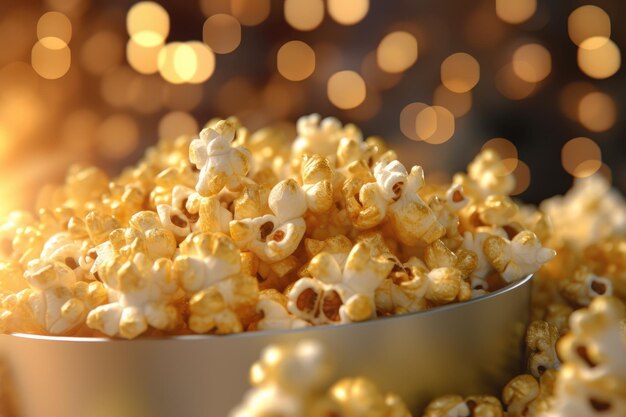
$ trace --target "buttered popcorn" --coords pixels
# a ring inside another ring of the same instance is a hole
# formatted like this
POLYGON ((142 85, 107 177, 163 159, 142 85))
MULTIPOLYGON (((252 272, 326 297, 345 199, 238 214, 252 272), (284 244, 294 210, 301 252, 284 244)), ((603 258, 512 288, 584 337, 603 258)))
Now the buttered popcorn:
MULTIPOLYGON (((296 139, 274 126, 251 133, 234 118, 211 120, 197 137, 165 138, 147 150, 143 159, 114 179, 96 167, 71 167, 64 184, 40 198, 43 206, 36 217, 22 211, 11 214, 0 228, 0 331, 133 338, 138 336, 199 333, 222 334, 256 330, 291 329, 324 324, 350 323, 425 309, 478 297, 536 271, 554 255, 540 240, 551 238, 547 218, 535 209, 522 208, 509 196, 515 181, 495 151, 483 151, 468 165, 468 172, 456 175, 452 184, 437 187, 426 183, 421 166, 405 167, 379 137, 364 137, 357 126, 314 114, 298 119, 296 139)), ((625 290, 618 271, 594 269, 561 289, 568 298, 583 304, 597 293, 619 293, 625 290)), ((347 397, 356 398, 370 388, 361 381, 349 381, 342 385, 347 397)), ((588 256, 598 265, 615 247, 601 246, 588 256)))

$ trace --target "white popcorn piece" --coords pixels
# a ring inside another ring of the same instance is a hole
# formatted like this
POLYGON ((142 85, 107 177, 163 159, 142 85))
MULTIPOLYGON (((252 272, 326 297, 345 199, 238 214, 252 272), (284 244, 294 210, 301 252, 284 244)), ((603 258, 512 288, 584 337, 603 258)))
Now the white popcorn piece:
POLYGON ((513 190, 515 186, 515 180, 511 170, 507 168, 498 154, 493 149, 485 149, 480 152, 468 166, 467 175, 463 174, 456 174, 453 179, 453 183, 462 185, 465 191, 473 200, 478 201, 483 199, 491 195, 509 195, 513 190))
POLYGON ((373 257, 371 248, 363 243, 357 243, 350 252, 343 266, 334 255, 323 252, 314 257, 308 268, 314 278, 307 277, 301 278, 294 284, 288 294, 289 300, 288 308, 290 312, 298 317, 316 324, 329 323, 343 323, 367 320, 376 316, 375 299, 375 291, 393 268, 392 262, 381 256, 373 257))
POLYGON ((265 290, 260 293, 260 297, 257 306, 257 310, 262 316, 257 325, 257 330, 276 330, 295 329, 307 327, 311 325, 309 322, 299 319, 287 310, 288 298, 281 293, 275 290, 265 290))
POLYGON ((236 127, 232 121, 224 120, 217 123, 214 128, 206 128, 201 131, 199 137, 191 142, 189 150, 189 159, 200 171, 196 187, 196 191, 203 196, 215 195, 225 187, 230 190, 240 190, 243 179, 248 173, 251 156, 247 149, 239 146, 233 148, 232 143, 235 135, 236 127))
POLYGON ((613 296, 613 282, 608 278, 599 276, 592 273, 588 267, 584 266, 580 266, 574 272, 558 282, 560 295, 575 306, 588 306, 595 297, 602 296, 613 296))
POLYGON ((294 180, 288 179, 280 182, 273 188, 269 196, 269 205, 274 215, 266 215, 252 219, 234 220, 230 222, 230 233, 234 241, 241 249, 253 251, 260 259, 266 262, 277 262, 291 255, 297 248, 306 230, 306 224, 303 217, 307 209, 306 198, 303 190, 294 180))
POLYGON ((598 297, 592 301, 588 308, 577 310, 570 317, 570 332, 561 339, 557 347, 563 362, 556 381, 553 405, 545 417, 579 417, 596 416, 619 417, 626 415, 626 329, 625 325, 626 309, 622 301, 612 297, 598 297))
POLYGON ((319 114, 312 114, 307 116, 303 116, 298 119, 296 127, 298 135, 292 145, 292 162, 295 167, 299 167, 303 156, 308 155, 318 155, 329 158, 333 164, 338 144, 344 134, 341 122, 337 118, 329 117, 322 119, 319 114))
POLYGON ((477 265, 471 274, 472 288, 488 289, 486 278, 493 269, 484 251, 484 244, 487 239, 493 236, 498 236, 505 239, 507 236, 503 229, 499 228, 479 227, 474 232, 466 231, 464 234, 464 238, 462 246, 463 249, 473 252, 477 255, 477 265))
POLYGON ((535 234, 530 231, 526 230, 519 233, 511 240, 498 236, 491 236, 486 238, 483 244, 483 251, 485 256, 494 269, 499 272, 503 279, 510 283, 537 271, 543 264, 549 261, 556 256, 556 252, 552 249, 542 247, 541 243, 535 234))
POLYGON ((153 261, 142 253, 136 253, 132 259, 122 263, 114 261, 109 262, 104 266, 105 272, 102 276, 103 282, 109 291, 109 303, 98 307, 92 310, 87 317, 87 325, 91 328, 112 337, 120 337, 128 339, 133 339, 147 331, 149 326, 161 330, 174 330, 180 323, 180 314, 174 304, 183 296, 171 270, 171 260, 163 258, 153 261))

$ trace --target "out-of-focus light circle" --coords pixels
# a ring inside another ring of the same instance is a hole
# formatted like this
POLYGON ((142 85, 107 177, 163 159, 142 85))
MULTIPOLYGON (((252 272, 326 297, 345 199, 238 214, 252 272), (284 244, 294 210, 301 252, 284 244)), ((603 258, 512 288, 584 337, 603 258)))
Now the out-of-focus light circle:
POLYGON ((342 25, 353 25, 359 22, 367 15, 369 8, 369 0, 328 0, 328 10, 329 14, 333 20, 342 25))
MULTIPOLYGON (((184 43, 178 42, 173 42, 165 45, 159 52, 157 60, 158 68, 159 72, 164 79, 169 82, 175 84, 179 84, 187 81, 179 74, 175 65, 176 57, 178 48, 182 47, 184 43)), ((183 52, 183 57, 189 54, 190 50, 192 55, 195 55, 193 51, 187 44, 186 48, 186 52, 183 52)), ((197 62, 193 61, 193 71, 196 71, 197 62)), ((181 62, 177 66, 182 67, 181 62)), ((187 73, 191 72, 189 69, 187 73)))
POLYGON ((381 109, 382 105, 382 101, 378 92, 368 91, 365 100, 358 106, 354 108, 347 111, 347 115, 348 117, 357 121, 365 121, 369 120, 377 115, 381 109))
POLYGON ((499 18, 507 23, 516 24, 523 23, 532 17, 536 11, 537 3, 536 5, 536 0, 496 0, 496 13, 499 18))
POLYGON ((521 100, 530 96, 536 90, 536 83, 530 83, 519 78, 513 70, 511 64, 507 64, 496 73, 495 82, 497 88, 502 94, 502 95, 511 100, 521 100))
POLYGON ((537 44, 527 44, 518 48, 513 55, 512 66, 513 70, 518 77, 523 80, 531 83, 535 83, 543 80, 550 74, 552 66, 550 53, 544 46, 537 44))
POLYGON ((597 132, 603 132, 611 128, 615 123, 617 116, 616 106, 614 100, 608 95, 602 92, 590 92, 583 97, 578 104, 578 118, 581 124, 590 131, 597 132))
POLYGON ((399 73, 405 71, 415 63, 418 57, 418 46, 416 38, 410 32, 400 31, 396 31, 385 36, 381 41, 377 49, 377 62, 379 67, 383 70, 389 73, 399 73))
POLYGON ((288 24, 294 28, 301 31, 310 31, 316 28, 322 23, 324 15, 324 2, 321 0, 285 0, 284 7, 284 15, 288 24))
POLYGON ((506 173, 509 174, 513 172, 517 168, 518 162, 518 152, 516 146, 510 141, 504 138, 494 138, 487 141, 482 147, 483 150, 487 149, 491 149, 497 152, 501 158, 504 165, 506 169, 506 173))
POLYGON ((607 78, 615 74, 619 69, 621 65, 621 56, 620 51, 616 44, 610 39, 602 37, 591 37, 582 42, 578 50, 578 64, 581 70, 587 75, 592 78, 601 79, 607 78))
POLYGON ((198 133, 198 124, 194 117, 188 113, 180 111, 175 111, 167 114, 160 120, 158 129, 160 138, 169 139, 173 139, 183 134, 194 135, 198 133))
POLYGON ((583 97, 592 92, 597 91, 593 84, 581 81, 578 81, 567 84, 561 91, 559 97, 559 106, 563 113, 570 119, 574 121, 579 121, 579 104, 583 97))
POLYGON ((518 159, 517 165, 513 172, 513 175, 515 179, 515 187, 511 194, 512 195, 518 195, 522 193, 527 190, 530 184, 531 178, 531 173, 530 169, 526 163, 518 159))
POLYGON ((416 125, 417 117, 421 111, 428 107, 426 104, 419 102, 415 102, 409 104, 404 107, 400 114, 400 129, 403 134, 408 138, 412 140, 419 141, 421 140, 417 133, 416 125))
POLYGON ((97 133, 97 140, 96 147, 99 154, 108 159, 120 159, 128 156, 137 148, 139 140, 139 127, 133 118, 127 115, 121 114, 117 114, 109 117, 99 126, 97 133))
POLYGON ((328 81, 327 88, 328 99, 337 107, 343 109, 351 109, 358 106, 365 100, 366 94, 366 88, 365 83, 359 74, 353 71, 339 71, 331 76, 328 81))
POLYGON ((480 76, 480 67, 478 61, 470 55, 466 53, 455 53, 446 58, 441 65, 441 80, 443 85, 451 91, 458 93, 463 93, 468 91, 475 87, 479 80, 480 76))
POLYGON ((101 31, 96 33, 92 36, 83 44, 80 55, 80 61, 82 66, 89 72, 95 75, 102 75, 108 71, 121 63, 124 55, 124 45, 121 36, 114 32, 110 31, 101 31))
POLYGON ((153 47, 163 43, 169 33, 170 25, 169 15, 165 9, 157 3, 149 1, 143 1, 133 5, 129 10, 126 19, 127 30, 129 34, 137 44, 147 47, 153 47))
POLYGON ((447 89, 444 85, 439 85, 435 90, 433 98, 433 104, 447 108, 456 118, 461 117, 468 113, 472 106, 472 94, 470 90, 464 93, 456 93, 447 89))
POLYGON ((46 13, 39 18, 37 25, 37 37, 43 46, 49 49, 62 49, 68 45, 71 39, 72 33, 72 26, 70 20, 62 13, 54 11, 46 13))
POLYGON ((286 43, 279 48, 277 55, 277 68, 280 74, 285 78, 292 81, 300 81, 306 79, 312 74, 315 68, 316 58, 314 50, 307 44, 301 41, 294 40, 286 43))
POLYGON ((382 70, 377 63, 377 51, 370 51, 364 58, 361 67, 361 73, 369 89, 378 90, 387 90, 392 88, 400 82, 403 76, 403 73, 390 73, 382 70))
MULTIPOLYGON (((203 83, 211 77, 215 69, 215 56, 209 47, 204 43, 197 41, 191 41, 186 43, 194 52, 195 60, 195 70, 187 81, 194 84, 203 83)), ((191 66, 191 62, 187 65, 191 66)))
POLYGON ((158 59, 159 53, 163 46, 159 44, 153 47, 144 47, 135 42, 133 38, 130 38, 127 43, 126 48, 126 57, 131 67, 140 73, 145 74, 153 74, 158 72, 158 59))
POLYGON ((231 0, 231 14, 236 17, 241 24, 245 26, 254 26, 263 22, 270 14, 270 0, 231 0))
POLYGON ((455 119, 451 112, 447 109, 441 106, 428 106, 418 113, 415 123, 417 135, 421 140, 431 144, 441 144, 447 141, 453 136, 455 129, 455 119))
POLYGON ((602 164, 602 155, 599 146, 591 139, 583 137, 577 137, 567 142, 563 147, 561 151, 561 161, 564 168, 567 172, 574 176, 588 176, 599 169, 602 164), (595 166, 595 171, 591 172, 595 166))
POLYGON ((203 25, 203 41, 210 47, 213 52, 221 54, 226 54, 235 50, 239 45, 241 41, 241 27, 239 21, 235 18, 227 14, 217 14, 208 18, 203 25))
POLYGON ((48 79, 57 79, 62 77, 69 71, 71 64, 71 53, 69 47, 66 46, 61 49, 47 49, 39 40, 33 47, 31 53, 31 63, 34 70, 42 77, 48 79))
POLYGON ((579 7, 570 14, 568 20, 568 33, 571 40, 577 45, 581 45, 582 42, 591 37, 598 37, 609 38, 611 33, 611 23, 609 15, 602 8, 592 5, 584 5, 579 7))

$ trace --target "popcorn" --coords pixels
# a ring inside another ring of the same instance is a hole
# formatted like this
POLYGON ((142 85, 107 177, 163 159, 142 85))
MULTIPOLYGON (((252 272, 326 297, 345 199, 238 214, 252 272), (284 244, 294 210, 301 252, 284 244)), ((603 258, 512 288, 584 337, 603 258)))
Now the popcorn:
POLYGON ((598 297, 592 301, 588 308, 575 311, 570 318, 571 332, 562 338, 558 345, 558 351, 564 362, 558 375, 555 385, 555 398, 546 417, 571 417, 599 415, 614 417, 626 415, 626 346, 625 307, 621 301, 612 297, 598 297))
POLYGON ((586 306, 590 304, 593 299, 599 296, 613 296, 613 285, 611 280, 607 278, 598 276, 590 272, 589 268, 585 266, 581 266, 571 275, 571 279, 566 279, 559 282, 560 291, 562 296, 568 301, 574 305, 579 306, 586 306))
POLYGON ((541 375, 538 382, 533 376, 526 374, 517 376, 507 383, 503 390, 502 397, 507 410, 506 417, 538 417, 547 411, 550 405, 551 396, 553 392, 557 371, 549 369, 541 375))
POLYGON ((306 158, 302 166, 301 172, 303 185, 302 188, 305 194, 308 209, 314 213, 322 213, 329 210, 333 202, 333 186, 332 188, 333 172, 331 166, 327 159, 316 154, 306 158))
POLYGON ((542 247, 536 235, 529 231, 524 231, 519 233, 511 240, 498 236, 491 236, 486 238, 483 244, 483 250, 486 257, 489 262, 500 274, 507 282, 512 282, 537 271, 542 264, 547 262, 553 258, 557 254, 554 250, 542 247))
POLYGON ((374 299, 376 289, 391 270, 393 264, 383 257, 372 258, 371 249, 366 244, 357 243, 350 252, 343 266, 333 255, 323 252, 313 258, 308 268, 313 278, 306 277, 298 280, 290 290, 288 295, 289 299, 288 307, 289 311, 298 317, 316 324, 363 321, 375 317, 376 313, 374 299))
POLYGON ((491 396, 472 396, 464 398, 458 395, 446 395, 437 398, 430 402, 424 411, 423 417, 503 417, 504 415, 500 401, 496 398, 491 396))
POLYGON ((309 322, 300 319, 290 313, 287 308, 288 298, 283 294, 273 289, 261 291, 257 305, 257 309, 262 317, 255 326, 259 330, 275 330, 296 329, 311 326, 309 322))
POLYGON ((364 378, 344 378, 333 385, 330 390, 330 398, 338 405, 340 410, 339 415, 349 417, 410 417, 411 415, 407 407, 399 397, 393 394, 383 395, 372 381, 364 378))
POLYGON ((297 122, 297 133, 298 135, 292 145, 292 164, 295 168, 299 167, 303 156, 308 155, 317 155, 334 158, 338 144, 343 134, 341 122, 335 118, 331 117, 327 117, 322 120, 319 114, 313 114, 300 117, 297 122))
POLYGON ((109 291, 109 303, 98 307, 92 310, 87 317, 87 325, 91 328, 112 337, 114 336, 130 339, 137 337, 148 330, 148 326, 161 330, 172 330, 180 325, 180 314, 174 304, 181 298, 178 285, 171 271, 171 261, 162 258, 152 262, 147 256, 137 252, 132 259, 121 263, 115 260, 108 262, 104 268, 105 272, 102 276, 102 280, 109 291))
POLYGON ((200 132, 200 137, 192 141, 189 150, 189 159, 200 171, 196 187, 196 191, 203 196, 215 195, 225 187, 231 190, 237 190, 241 189, 242 178, 248 174, 251 157, 249 151, 242 147, 232 147, 232 143, 235 133, 235 127, 232 121, 220 121, 212 128, 207 128, 200 132))
POLYGON ((510 169, 508 169, 496 152, 491 149, 485 149, 480 152, 468 166, 468 174, 456 174, 453 179, 453 183, 462 185, 466 193, 474 200, 479 200, 487 197, 491 195, 509 195, 513 190, 515 186, 515 180, 510 169))
POLYGON ((265 262, 275 262, 284 259, 295 251, 305 233, 306 225, 302 217, 307 209, 304 191, 294 180, 282 180, 272 190, 269 197, 269 205, 274 215, 266 215, 252 219, 234 220, 230 222, 230 233, 234 240, 240 248, 252 251, 265 262))
POLYGON ((560 363, 556 353, 555 347, 560 335, 556 326, 544 321, 533 321, 527 329, 526 338, 527 349, 529 350, 528 364, 528 368, 534 376, 538 378, 548 369, 558 369, 560 363))
POLYGON ((456 249, 463 243, 463 237, 459 230, 459 212, 468 204, 469 200, 465 195, 461 186, 457 184, 453 184, 446 192, 445 200, 435 196, 429 201, 429 206, 437 218, 437 220, 445 229, 445 235, 442 239, 446 245, 452 249, 456 249))

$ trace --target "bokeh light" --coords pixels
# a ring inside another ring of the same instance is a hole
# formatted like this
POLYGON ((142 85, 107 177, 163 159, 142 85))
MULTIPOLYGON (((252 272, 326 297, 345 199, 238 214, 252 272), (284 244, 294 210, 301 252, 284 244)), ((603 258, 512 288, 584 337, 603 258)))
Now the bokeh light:
POLYGON ((578 64, 581 70, 587 75, 592 78, 603 79, 610 77, 618 71, 621 65, 621 54, 619 49, 615 43, 610 39, 603 37, 591 37, 582 42, 578 50, 578 64))
POLYGON ((609 15, 602 8, 592 5, 584 5, 579 7, 570 14, 568 20, 568 33, 571 40, 577 45, 581 45, 582 42, 591 37, 600 37, 609 38, 611 33, 611 23, 609 15))
POLYGON ((62 49, 68 45, 72 36, 72 26, 69 18, 62 13, 53 11, 46 13, 39 18, 37 25, 37 37, 43 46, 49 49, 62 49))
POLYGON ((169 34, 170 25, 169 14, 162 6, 157 3, 149 1, 143 1, 133 5, 128 11, 126 20, 127 30, 129 34, 137 44, 147 47, 153 47, 163 43, 169 34))
POLYGON ((570 119, 574 121, 579 121, 579 104, 583 97, 590 93, 597 91, 595 87, 591 83, 582 81, 576 81, 566 85, 559 94, 559 103, 561 111, 570 119))
POLYGON ((203 41, 210 47, 213 52, 221 54, 226 54, 235 50, 239 45, 241 41, 241 27, 239 21, 235 18, 227 14, 216 14, 208 18, 203 25, 203 41))
POLYGON ((519 24, 524 22, 531 18, 535 14, 537 6, 536 0, 496 0, 495 3, 496 13, 499 18, 508 23, 515 24, 519 24))
POLYGON ((351 109, 358 106, 365 100, 366 94, 366 86, 361 76, 357 72, 345 70, 335 73, 329 78, 327 86, 327 92, 329 100, 337 107, 343 109, 351 109))
POLYGON ((159 123, 158 129, 159 131, 159 137, 164 138, 173 139, 181 135, 187 134, 188 135, 196 135, 199 130, 197 122, 189 113, 179 111, 175 111, 167 114, 163 117, 159 123))
POLYGON ((338 23, 344 25, 353 25, 358 23, 367 15, 369 8, 369 0, 328 0, 328 12, 332 19, 338 23))
POLYGON ((504 138, 492 138, 483 144, 482 149, 491 149, 497 152, 501 158, 504 165, 506 169, 507 174, 513 173, 517 167, 519 161, 518 158, 518 151, 516 146, 510 141, 504 138))
POLYGON ((71 63, 71 54, 70 49, 67 45, 59 49, 49 49, 39 40, 33 47, 31 53, 31 63, 34 70, 42 77, 48 79, 57 79, 62 77, 69 71, 71 63))
POLYGON ((562 148, 561 153, 561 161, 564 169, 573 176, 580 177, 585 177, 591 175, 599 169, 602 165, 602 154, 598 145, 591 139, 584 137, 578 137, 568 141, 562 148))
POLYGON ((440 106, 427 106, 418 113, 415 123, 417 135, 422 141, 432 144, 440 144, 446 142, 453 136, 455 129, 455 121, 454 117, 450 111, 444 107, 440 106))
POLYGON ((309 77, 315 69, 316 59, 315 52, 309 45, 302 41, 294 40, 286 43, 281 46, 277 53, 277 68, 279 73, 288 80, 295 81, 300 81, 309 77))
POLYGON ((515 50, 512 61, 512 68, 516 75, 521 79, 530 83, 535 83, 543 80, 550 74, 552 67, 552 61, 550 53, 544 46, 533 43, 524 45, 515 50))
POLYGON ((497 88, 503 96, 511 100, 521 100, 527 98, 536 91, 536 83, 531 83, 523 80, 518 77, 513 70, 512 64, 507 64, 500 69, 496 74, 495 83, 497 88))
POLYGON ((204 43, 197 41, 191 41, 186 44, 193 51, 194 59, 186 52, 183 58, 183 62, 187 61, 188 62, 180 65, 187 65, 190 67, 189 71, 191 75, 187 81, 195 84, 202 83, 209 79, 213 74, 215 69, 215 56, 209 47, 204 43), (191 67, 195 67, 192 73, 191 72, 191 67))
POLYGON ((99 127, 96 134, 96 148, 99 154, 105 158, 114 159, 118 159, 126 157, 132 153, 137 148, 139 139, 139 129, 136 121, 128 115, 120 114, 116 114, 105 119, 99 127))
POLYGON ((480 67, 478 61, 470 55, 466 53, 456 53, 447 57, 441 64, 441 80, 444 86, 451 91, 458 93, 463 93, 468 91, 475 87, 479 80, 480 76, 480 67))
POLYGON ((391 73, 397 73, 405 71, 413 65, 417 61, 418 55, 418 46, 417 41, 412 34, 404 31, 396 31, 385 36, 381 41, 377 49, 377 62, 380 68, 385 71, 391 73))
POLYGON ((458 93, 451 91, 443 85, 439 85, 435 90, 433 97, 433 104, 447 108, 456 118, 462 117, 469 112, 472 106, 472 92, 468 91, 463 93, 458 93))
POLYGON ((364 58, 361 67, 361 74, 365 81, 369 89, 382 90, 389 90, 396 86, 402 79, 403 73, 390 73, 381 69, 377 62, 377 51, 370 51, 364 58))
POLYGON ((270 13, 270 0, 230 0, 230 7, 232 15, 244 26, 256 26, 266 20, 270 13))
POLYGON ((590 131, 597 132, 603 132, 608 130, 615 124, 617 116, 617 109, 614 101, 609 95, 602 92, 597 92, 593 91, 581 98, 578 104, 578 118, 581 124, 590 131))
POLYGON ((130 38, 127 43, 126 48, 126 58, 131 67, 141 74, 152 74, 157 73, 159 69, 158 64, 158 60, 159 54, 163 46, 159 44, 152 47, 146 47, 139 44, 132 38, 130 38))
POLYGON ((294 28, 301 31, 310 31, 318 27, 322 23, 324 16, 324 2, 321 0, 285 0, 284 5, 284 15, 288 24, 294 28))
POLYGON ((400 113, 399 123, 401 132, 408 138, 412 140, 419 141, 421 140, 417 133, 416 124, 417 118, 421 111, 428 107, 426 104, 419 102, 414 102, 405 106, 400 113))
POLYGON ((526 191, 530 185, 531 181, 531 172, 529 167, 524 161, 518 160, 515 168, 513 174, 515 181, 515 185, 514 189, 511 193, 512 197, 518 195, 526 191))

